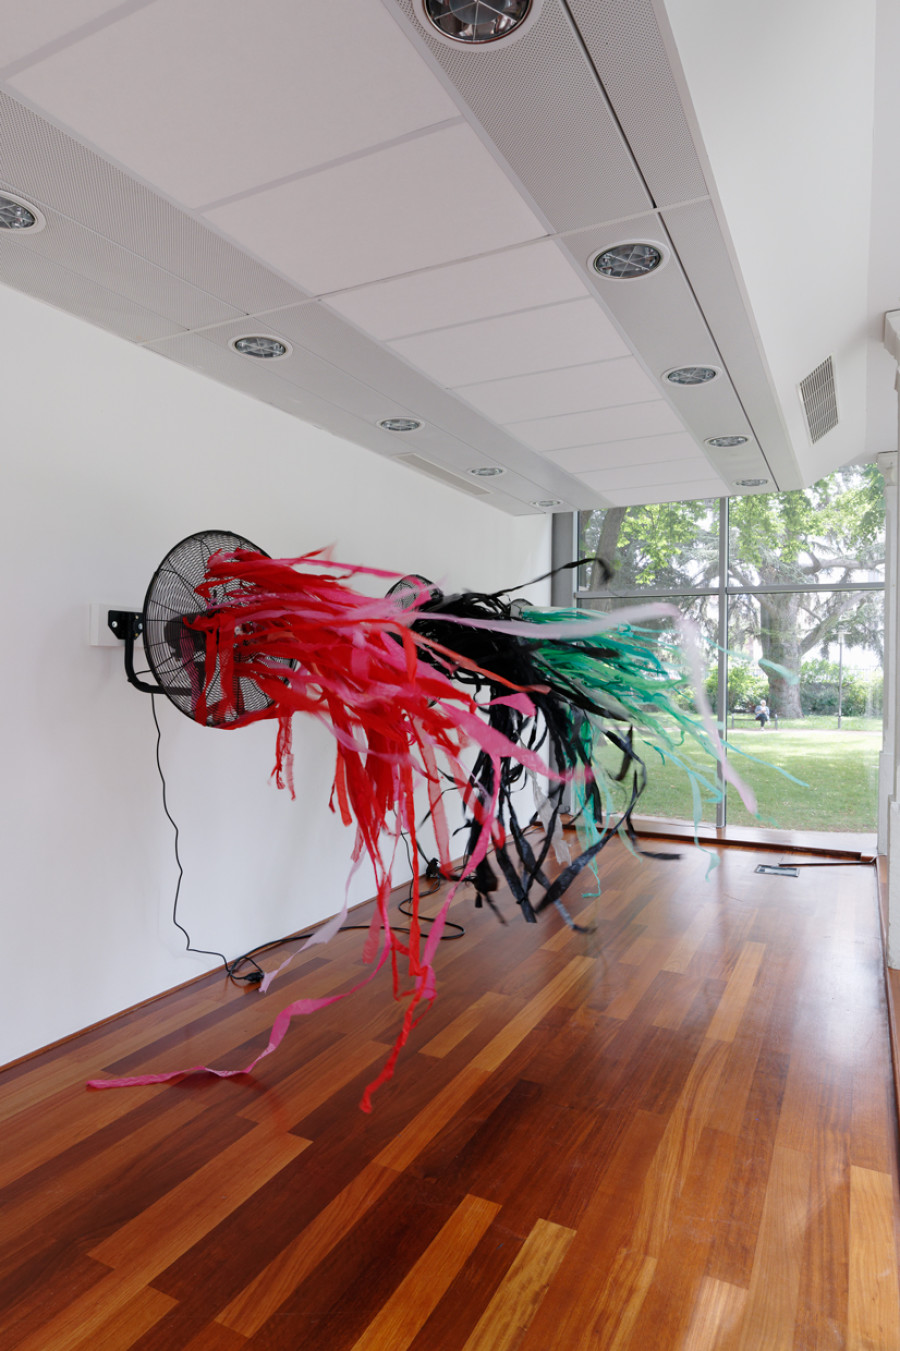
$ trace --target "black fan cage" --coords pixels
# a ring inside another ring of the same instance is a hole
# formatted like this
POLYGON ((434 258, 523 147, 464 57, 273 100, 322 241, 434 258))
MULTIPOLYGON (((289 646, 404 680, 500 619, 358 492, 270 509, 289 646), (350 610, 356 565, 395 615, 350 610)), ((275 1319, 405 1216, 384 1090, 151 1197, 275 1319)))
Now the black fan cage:
MULTIPOLYGON (((199 721, 198 701, 205 690, 206 725, 224 727, 240 720, 244 715, 266 709, 272 702, 252 678, 237 676, 228 714, 221 706, 223 691, 218 659, 211 679, 207 685, 205 634, 191 627, 189 621, 226 603, 228 597, 223 587, 214 587, 208 600, 198 594, 196 588, 204 581, 209 560, 216 552, 242 549, 268 556, 248 539, 228 531, 210 530, 191 535, 177 544, 164 558, 150 582, 144 604, 143 635, 147 662, 162 691, 191 721, 199 721)), ((291 663, 270 659, 270 664, 289 667, 291 663)))
POLYGON ((442 599, 442 591, 428 579, 418 574, 408 574, 392 585, 386 593, 386 597, 392 597, 401 609, 409 609, 418 601, 420 606, 434 604, 442 599))

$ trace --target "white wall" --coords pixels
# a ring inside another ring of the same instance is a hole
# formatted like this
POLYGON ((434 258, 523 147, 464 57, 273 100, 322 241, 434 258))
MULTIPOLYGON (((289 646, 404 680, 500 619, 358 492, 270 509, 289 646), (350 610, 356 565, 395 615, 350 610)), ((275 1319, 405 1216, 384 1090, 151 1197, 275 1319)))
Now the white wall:
MULTIPOLYGON (((487 589, 528 579, 549 567, 549 520, 509 517, 19 294, 1 288, 0 365, 3 372, 3 542, 5 546, 2 801, 4 1015, 0 1021, 0 1065, 187 979, 217 962, 187 954, 170 918, 176 870, 156 772, 150 699, 126 685, 121 650, 88 646, 88 606, 95 601, 139 609, 153 570, 173 543, 198 529, 223 528, 244 534, 272 554, 292 555, 333 542, 338 559, 427 575, 452 587, 487 589)), ((275 726, 269 723, 229 732, 200 728, 158 698, 170 807, 180 826, 184 881, 179 913, 196 944, 234 954, 338 911, 343 895, 352 834, 326 809, 334 753, 328 732, 312 724, 295 725, 297 802, 270 786, 275 726)), ((352 899, 371 895, 371 877, 358 876, 352 899)))

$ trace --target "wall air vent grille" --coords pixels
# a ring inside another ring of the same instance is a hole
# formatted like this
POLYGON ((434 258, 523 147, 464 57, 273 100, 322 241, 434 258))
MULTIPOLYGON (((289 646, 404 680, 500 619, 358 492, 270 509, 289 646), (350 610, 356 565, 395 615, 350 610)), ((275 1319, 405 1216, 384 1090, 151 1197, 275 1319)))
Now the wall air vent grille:
POLYGON ((814 444, 837 425, 838 417, 832 357, 828 358, 800 383, 799 390, 810 438, 814 444))
POLYGON ((391 457, 397 462, 457 489, 473 497, 490 496, 489 490, 469 481, 463 479, 448 469, 433 463, 414 453, 391 457))

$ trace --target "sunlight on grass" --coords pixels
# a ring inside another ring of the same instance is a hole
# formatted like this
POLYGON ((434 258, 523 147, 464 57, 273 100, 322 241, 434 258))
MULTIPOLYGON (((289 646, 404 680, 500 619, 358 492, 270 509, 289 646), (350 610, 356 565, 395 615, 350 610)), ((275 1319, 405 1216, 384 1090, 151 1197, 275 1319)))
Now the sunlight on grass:
MULTIPOLYGON (((881 744, 879 720, 859 718, 852 721, 866 730, 835 730, 834 719, 810 719, 761 731, 755 726, 728 731, 734 766, 746 784, 758 795, 759 819, 750 815, 733 789, 728 790, 728 824, 764 825, 787 830, 847 831, 874 831, 876 827, 878 761, 881 744), (777 771, 783 770, 809 786, 801 786, 777 771), (831 726, 817 727, 820 722, 831 726)), ((639 814, 693 820, 693 801, 688 777, 678 765, 661 762, 655 751, 645 747, 649 784, 639 803, 639 814)), ((684 746, 677 754, 699 774, 714 781, 714 767, 707 756, 684 746)), ((701 821, 715 822, 715 796, 704 792, 701 821)))

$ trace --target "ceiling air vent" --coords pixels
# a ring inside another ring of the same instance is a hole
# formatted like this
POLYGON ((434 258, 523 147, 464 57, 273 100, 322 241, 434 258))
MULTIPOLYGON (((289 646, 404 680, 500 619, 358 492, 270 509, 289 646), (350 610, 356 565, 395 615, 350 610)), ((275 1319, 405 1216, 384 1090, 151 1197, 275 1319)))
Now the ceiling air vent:
POLYGON ((838 419, 832 357, 829 357, 799 384, 799 390, 810 438, 814 444, 837 425, 838 419))
POLYGON ((417 471, 457 489, 471 496, 479 497, 491 495, 488 490, 468 480, 462 478, 446 468, 433 463, 414 453, 410 453, 390 458, 417 471))

